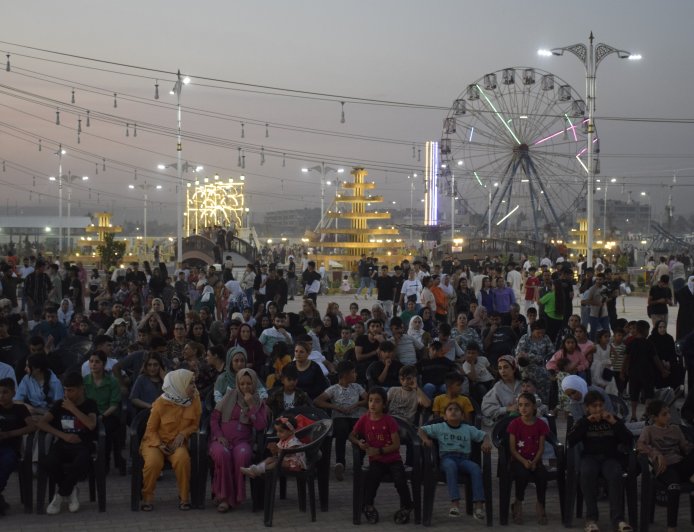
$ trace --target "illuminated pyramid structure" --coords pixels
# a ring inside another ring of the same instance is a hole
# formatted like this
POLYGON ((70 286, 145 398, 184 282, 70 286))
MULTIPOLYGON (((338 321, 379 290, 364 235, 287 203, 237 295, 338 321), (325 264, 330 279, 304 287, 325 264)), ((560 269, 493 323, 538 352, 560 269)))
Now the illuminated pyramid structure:
POLYGON ((362 254, 377 257, 379 265, 386 264, 392 266, 413 257, 406 253, 405 244, 398 231, 394 226, 385 226, 392 216, 386 211, 367 211, 366 206, 384 202, 382 196, 375 196, 366 192, 376 189, 375 183, 366 181, 367 172, 364 168, 356 167, 352 170, 353 182, 345 182, 341 184, 342 193, 336 195, 334 206, 335 210, 328 210, 322 224, 311 236, 307 245, 317 249, 312 258, 318 263, 323 263, 329 270, 331 261, 339 263, 346 269, 354 269, 362 254), (376 227, 369 227, 369 221, 377 221, 382 224, 376 227), (335 228, 330 228, 331 220, 335 220, 335 228), (343 220, 348 223, 339 224, 343 220), (339 207, 344 204, 344 209, 339 207))

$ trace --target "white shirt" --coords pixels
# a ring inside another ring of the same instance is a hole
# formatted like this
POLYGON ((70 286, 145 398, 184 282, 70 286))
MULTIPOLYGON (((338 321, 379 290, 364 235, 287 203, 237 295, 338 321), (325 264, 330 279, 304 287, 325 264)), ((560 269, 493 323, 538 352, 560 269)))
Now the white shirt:
POLYGON ((234 299, 245 296, 240 286, 240 282, 235 280, 229 280, 224 285, 230 294, 230 295, 234 299))
MULTIPOLYGON (((494 377, 489 370, 490 364, 487 358, 483 356, 478 356, 477 360, 475 363, 474 367, 476 371, 477 381, 482 382, 486 382, 493 381, 494 377)), ((466 361, 462 366, 465 375, 469 375, 472 369, 472 365, 466 361)))
MULTIPOLYGON (((118 361, 118 360, 109 357, 106 362, 105 371, 111 371, 113 367, 118 361)), ((81 373, 83 377, 85 377, 90 374, 89 361, 85 361, 81 368, 81 373)))
POLYGON ((516 294, 520 294, 521 290, 522 278, 521 273, 514 269, 507 272, 507 282, 516 294))
POLYGON ((408 296, 415 295, 417 296, 417 300, 419 300, 419 294, 421 290, 422 286, 420 281, 416 279, 414 280, 408 280, 410 279, 404 281, 401 289, 401 293, 406 302, 408 296))

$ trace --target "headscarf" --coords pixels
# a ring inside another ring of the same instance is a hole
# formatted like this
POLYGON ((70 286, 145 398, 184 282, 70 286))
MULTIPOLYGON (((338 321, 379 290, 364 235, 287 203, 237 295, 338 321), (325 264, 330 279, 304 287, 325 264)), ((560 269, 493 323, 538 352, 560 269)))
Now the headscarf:
POLYGON ((211 296, 214 292, 214 288, 213 287, 209 285, 205 285, 200 299, 201 303, 205 303, 209 302, 211 296))
POLYGON ((486 315, 487 310, 483 305, 479 305, 475 311, 473 319, 468 321, 468 326, 474 328, 480 328, 484 326, 484 320, 483 315, 486 315))
POLYGON ((238 346, 244 349, 247 358, 253 366, 257 368, 263 364, 265 360, 264 352, 262 345, 253 333, 252 327, 246 323, 242 323, 239 328, 234 344, 234 346, 238 346), (241 330, 246 327, 249 330, 250 336, 248 340, 243 340, 241 337, 241 330))
POLYGON ((61 302, 61 304, 57 312, 58 317, 58 321, 68 327, 72 318, 74 314, 74 306, 72 302, 69 298, 64 298, 61 302), (68 310, 63 312, 62 303, 67 301, 68 303, 68 310))
POLYGON ((658 320, 648 338, 649 342, 654 346, 657 354, 661 360, 671 362, 676 359, 676 348, 674 339, 667 331, 664 335, 659 333, 659 325, 667 323, 663 320, 658 320))
POLYGON ((221 412, 222 422, 226 423, 230 420, 234 407, 238 404, 241 410, 239 421, 244 424, 250 424, 251 420, 249 416, 249 411, 251 406, 247 404, 243 395, 239 390, 239 383, 241 378, 246 375, 250 376, 252 383, 252 393, 255 405, 259 405, 261 400, 259 393, 260 383, 258 378, 256 372, 248 368, 243 368, 236 375, 236 386, 225 393, 221 401, 216 405, 215 409, 221 412))
POLYGON ((422 337, 425 332, 423 326, 423 321, 421 317, 415 314, 410 320, 407 334, 412 337, 415 338, 421 342, 422 337), (419 329, 414 329, 414 323, 417 322, 421 325, 419 329))
POLYGON ((180 406, 190 406, 192 402, 191 398, 187 396, 186 389, 195 376, 193 372, 185 369, 177 369, 166 374, 162 388, 162 398, 180 406))
POLYGON ((236 385, 236 375, 233 370, 232 361, 234 357, 237 353, 241 353, 246 361, 247 359, 247 354, 244 348, 240 346, 233 346, 227 352, 226 358, 225 371, 217 379, 214 387, 215 393, 219 397, 223 397, 226 393, 228 389, 234 389, 236 385))
POLYGON ((582 396, 583 399, 588 391, 588 387, 586 381, 578 375, 568 375, 562 380, 561 385, 562 391, 566 392, 566 391, 570 389, 579 392, 582 396))
POLYGON ((694 294, 694 276, 690 276, 688 279, 687 284, 688 287, 693 296, 694 294))
POLYGON ((503 355, 498 358, 497 363, 498 365, 498 362, 503 361, 507 362, 511 367, 514 372, 517 368, 517 364, 516 360, 513 356, 509 355, 503 355))

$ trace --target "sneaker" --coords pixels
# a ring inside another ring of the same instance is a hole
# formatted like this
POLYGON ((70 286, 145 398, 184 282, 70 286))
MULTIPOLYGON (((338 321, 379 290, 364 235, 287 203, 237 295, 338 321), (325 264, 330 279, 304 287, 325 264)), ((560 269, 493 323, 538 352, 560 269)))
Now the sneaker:
POLYGON ((68 508, 71 513, 74 513, 80 510, 80 503, 78 499, 79 489, 75 487, 69 497, 69 501, 68 508))
POLYGON ((254 467, 254 465, 253 465, 249 467, 241 467, 240 470, 242 474, 251 478, 255 478, 256 477, 256 473, 254 467))
MULTIPOLYGON (((689 477, 689 482, 693 484, 694 484, 694 473, 693 475, 689 477)), ((693 495, 694 497, 694 493, 693 491, 693 495)))
POLYGON ((461 516, 460 508, 456 506, 452 506, 449 510, 448 516, 451 517, 456 518, 461 516))
POLYGON ((63 497, 56 492, 52 500, 46 508, 46 513, 49 515, 55 515, 60 513, 63 500, 63 497))
POLYGON ((344 479, 344 472, 345 468, 344 464, 340 463, 336 463, 334 470, 336 480, 341 481, 345 480, 344 479))
POLYGON ((476 508, 473 513, 474 520, 475 519, 481 521, 485 521, 486 519, 486 512, 484 508, 476 508))

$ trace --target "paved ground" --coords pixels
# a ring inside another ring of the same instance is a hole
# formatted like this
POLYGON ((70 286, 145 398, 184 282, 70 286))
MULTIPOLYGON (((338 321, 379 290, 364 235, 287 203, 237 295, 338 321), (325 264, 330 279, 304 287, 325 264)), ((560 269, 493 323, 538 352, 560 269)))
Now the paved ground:
MULTIPOLYGON (((0 519, 1 531, 30 530, 98 530, 103 532, 129 530, 218 530, 224 526, 244 530, 264 529, 262 513, 252 513, 249 504, 227 514, 218 514, 210 500, 205 510, 177 511, 177 501, 173 474, 168 470, 158 486, 155 511, 151 513, 131 512, 129 507, 130 477, 120 477, 114 472, 107 479, 107 512, 99 513, 95 503, 83 502, 82 508, 76 515, 65 512, 57 516, 27 515, 20 513, 16 475, 10 479, 5 495, 12 508, 8 516, 0 519)), ((330 512, 324 513, 318 512, 316 523, 311 523, 309 515, 298 512, 295 486, 289 484, 287 500, 277 502, 274 521, 276 529, 283 530, 343 530, 353 527, 351 519, 352 485, 351 465, 343 482, 330 481, 330 512)), ((472 531, 482 531, 488 528, 467 515, 456 519, 447 518, 448 505, 445 486, 439 483, 432 526, 443 531, 461 528, 472 531)), ((404 528, 394 524, 391 515, 397 508, 397 497, 392 485, 384 485, 380 488, 377 503, 382 519, 378 526, 361 525, 364 530, 404 528)), ((549 525, 544 529, 552 531, 561 529, 558 496, 555 485, 549 484, 547 507, 549 525)), ((631 297, 626 299, 626 312, 622 313, 621 302, 619 306, 620 315, 632 319, 645 319, 645 298, 631 297)), ((526 531, 536 526, 534 516, 534 490, 531 485, 526 496, 526 526, 510 525, 506 528, 510 531, 526 531)), ((325 296, 319 298, 319 308, 324 309, 328 301, 337 301, 345 312, 354 296, 325 296)), ((690 524, 686 523, 689 511, 687 502, 683 496, 679 530, 693 530, 690 524)), ((498 482, 493 478, 494 525, 498 527, 498 482)), ((657 508, 654 531, 665 530, 663 508, 657 508)), ((603 500, 600 504, 604 529, 608 530, 606 522, 607 503, 603 500)), ((87 485, 83 483, 81 500, 87 500, 87 485)), ((299 301, 290 302, 289 310, 298 310, 299 301)), ((564 425, 561 421, 558 428, 561 437, 564 433, 564 425)), ((582 527, 582 521, 575 520, 575 527, 582 527)), ((491 460, 496 467, 496 452, 491 460)), ((362 298, 359 303, 363 307, 367 303, 362 298)), ((674 311, 669 321, 674 322, 674 311)))

